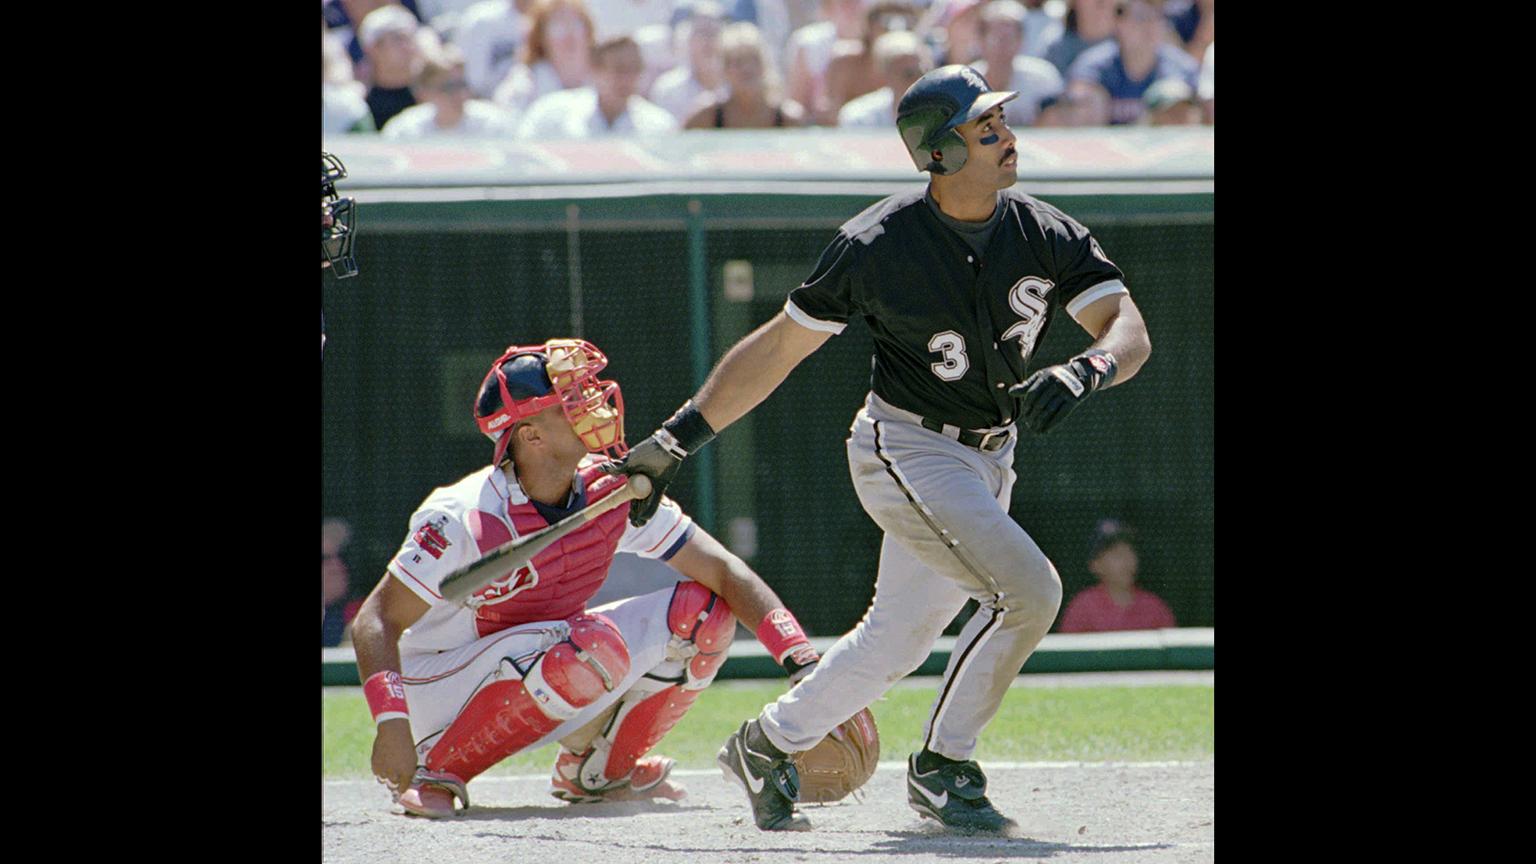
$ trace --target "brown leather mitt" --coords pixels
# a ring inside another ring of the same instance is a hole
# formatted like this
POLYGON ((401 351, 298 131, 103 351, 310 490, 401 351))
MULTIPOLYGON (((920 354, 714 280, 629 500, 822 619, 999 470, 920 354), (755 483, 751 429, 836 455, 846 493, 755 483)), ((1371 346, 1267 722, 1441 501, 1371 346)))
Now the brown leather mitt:
POLYGON ((880 752, 878 732, 872 712, 865 708, 837 727, 812 749, 793 754, 792 759, 798 771, 800 784, 798 802, 803 803, 827 803, 840 800, 861 787, 871 778, 877 767, 880 752))

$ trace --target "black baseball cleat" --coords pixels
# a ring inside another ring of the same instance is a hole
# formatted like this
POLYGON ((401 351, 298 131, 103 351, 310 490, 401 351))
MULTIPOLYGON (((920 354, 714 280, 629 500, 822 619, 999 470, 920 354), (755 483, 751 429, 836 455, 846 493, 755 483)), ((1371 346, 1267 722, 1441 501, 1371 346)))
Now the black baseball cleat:
POLYGON ((1017 828, 1017 823, 997 811, 985 796, 986 778, 976 761, 950 762, 925 774, 918 773, 915 753, 909 759, 907 782, 909 805, 922 816, 934 819, 951 829, 977 833, 1002 833, 1017 828))
POLYGON ((750 720, 730 736, 718 752, 717 760, 727 780, 734 782, 746 791, 757 826, 763 830, 809 830, 811 825, 808 819, 795 810, 794 804, 798 796, 799 784, 798 772, 791 760, 779 754, 768 742, 756 720, 750 720))

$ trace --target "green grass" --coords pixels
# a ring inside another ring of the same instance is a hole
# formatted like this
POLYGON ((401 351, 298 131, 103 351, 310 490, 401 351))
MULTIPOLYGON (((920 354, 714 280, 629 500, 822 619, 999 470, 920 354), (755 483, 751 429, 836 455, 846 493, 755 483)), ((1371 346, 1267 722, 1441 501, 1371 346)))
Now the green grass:
MULTIPOLYGON (((1015 688, 1009 692, 998 714, 981 734, 976 758, 981 761, 1119 761, 1196 760, 1214 757, 1214 687, 1207 686, 1104 687, 1015 688)), ((712 685, 656 749, 688 768, 710 768, 719 745, 734 729, 785 690, 782 682, 733 681, 712 685)), ((323 777, 364 777, 368 775, 374 728, 359 688, 323 689, 323 777)), ((936 691, 929 687, 897 686, 873 706, 882 739, 881 761, 901 760, 919 745, 922 728, 936 691)), ((494 775, 538 773, 551 769, 556 745, 511 756, 487 773, 494 775)))

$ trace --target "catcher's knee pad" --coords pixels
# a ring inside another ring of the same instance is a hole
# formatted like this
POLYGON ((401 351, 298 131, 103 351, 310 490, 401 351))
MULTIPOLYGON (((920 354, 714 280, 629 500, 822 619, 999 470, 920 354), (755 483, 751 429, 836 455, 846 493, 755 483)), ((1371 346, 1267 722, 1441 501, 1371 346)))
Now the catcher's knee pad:
POLYGON ((510 659, 503 661, 522 674, 522 679, 493 681, 474 695, 426 757, 426 766, 433 771, 448 771, 466 782, 497 762, 540 740, 578 712, 618 685, 629 672, 629 657, 625 641, 615 626, 603 616, 584 614, 567 619, 572 629, 566 639, 539 655, 525 670, 510 659))
POLYGON ((696 690, 708 686, 724 661, 735 634, 736 620, 724 600, 701 584, 694 582, 679 582, 674 589, 668 611, 668 625, 672 635, 668 647, 668 658, 686 661, 685 689, 696 690))

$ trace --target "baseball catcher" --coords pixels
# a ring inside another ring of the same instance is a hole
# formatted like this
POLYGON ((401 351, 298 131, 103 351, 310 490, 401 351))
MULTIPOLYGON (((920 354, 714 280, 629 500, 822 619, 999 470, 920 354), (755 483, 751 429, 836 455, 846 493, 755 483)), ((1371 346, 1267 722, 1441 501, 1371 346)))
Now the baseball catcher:
POLYGON ((820 659, 791 613, 752 570, 696 524, 669 498, 643 528, 630 525, 626 502, 572 528, 553 544, 458 603, 443 599, 443 580, 510 543, 600 503, 626 486, 627 479, 600 470, 609 460, 625 453, 622 394, 618 383, 598 378, 608 359, 591 342, 559 338, 540 345, 511 346, 492 364, 475 399, 474 421, 494 445, 492 463, 432 492, 411 518, 406 538, 354 621, 353 636, 360 676, 377 729, 371 768, 406 814, 437 819, 469 806, 468 782, 501 760, 527 748, 560 742, 548 791, 571 804, 628 799, 678 800, 687 793, 668 778, 675 761, 650 753, 711 683, 731 644, 738 618, 754 630, 794 680, 808 673, 820 659), (683 577, 672 587, 587 610, 619 551, 664 561, 683 577))

